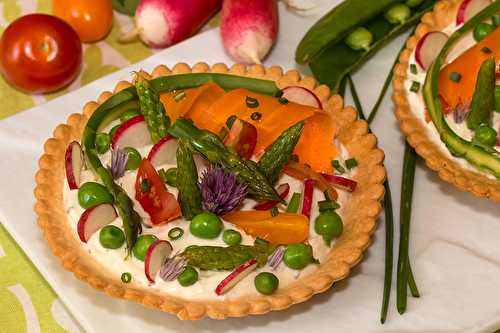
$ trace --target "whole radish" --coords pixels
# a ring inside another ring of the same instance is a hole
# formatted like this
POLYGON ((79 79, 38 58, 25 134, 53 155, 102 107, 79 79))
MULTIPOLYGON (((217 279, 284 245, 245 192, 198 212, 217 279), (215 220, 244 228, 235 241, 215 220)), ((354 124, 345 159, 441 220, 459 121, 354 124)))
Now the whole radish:
POLYGON ((221 34, 224 47, 227 53, 237 61, 247 63, 259 63, 269 52, 276 40, 278 29, 278 15, 277 0, 223 0, 220 28, 221 34))
POLYGON ((137 7, 135 14, 135 22, 136 28, 122 37, 120 41, 125 42, 132 40, 138 35, 142 41, 150 47, 159 48, 164 48, 179 42, 191 36, 203 26, 221 7, 222 0, 141 0, 137 7))

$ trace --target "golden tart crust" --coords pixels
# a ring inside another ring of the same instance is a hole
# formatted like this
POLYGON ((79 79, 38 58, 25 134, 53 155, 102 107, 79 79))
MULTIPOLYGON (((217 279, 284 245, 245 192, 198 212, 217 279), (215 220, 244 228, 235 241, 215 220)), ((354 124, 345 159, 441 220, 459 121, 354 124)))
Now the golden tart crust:
POLYGON ((395 113, 400 123, 400 128, 406 136, 408 142, 425 161, 428 167, 437 172, 440 178, 465 191, 470 192, 479 197, 484 197, 496 202, 500 202, 500 181, 486 177, 484 174, 465 169, 448 156, 443 153, 436 142, 426 135, 426 128, 411 110, 407 98, 408 92, 405 88, 404 84, 406 80, 409 59, 420 38, 430 31, 442 30, 455 20, 456 12, 462 0, 442 0, 437 2, 433 10, 424 15, 414 34, 406 41, 406 48, 400 53, 399 62, 394 69, 393 92, 392 98, 395 105, 395 113))
MULTIPOLYGON (((223 64, 216 64, 211 67, 204 63, 198 63, 191 67, 183 63, 178 63, 171 69, 161 65, 155 68, 151 74, 152 78, 167 75, 194 72, 213 72, 273 80, 281 88, 291 85, 303 86, 313 91, 320 99, 326 111, 334 113, 338 122, 337 137, 359 164, 355 178, 358 185, 349 202, 350 206, 344 217, 344 233, 335 243, 326 261, 321 264, 315 273, 304 277, 268 296, 260 295, 246 296, 228 300, 214 301, 190 301, 160 292, 156 292, 138 284, 123 284, 119 276, 115 276, 84 251, 80 241, 68 222, 63 203, 64 167, 64 155, 66 147, 71 141, 80 139, 87 120, 97 107, 113 94, 105 91, 98 97, 97 102, 91 101, 84 106, 82 114, 73 114, 68 118, 67 123, 57 126, 52 137, 45 142, 43 155, 39 158, 39 169, 35 176, 36 182, 35 194, 36 200, 35 210, 38 216, 38 222, 53 254, 59 258, 66 269, 74 273, 76 277, 98 290, 114 297, 135 301, 147 307, 175 314, 182 320, 195 320, 206 316, 216 319, 245 316, 251 314, 263 314, 273 310, 281 310, 305 301, 315 294, 323 292, 330 288, 333 283, 347 277, 352 267, 361 261, 364 252, 371 242, 371 238, 376 226, 376 219, 381 210, 380 202, 384 192, 382 184, 386 175, 383 164, 384 154, 377 146, 377 138, 369 132, 367 123, 357 119, 356 111, 351 107, 344 107, 342 98, 337 95, 330 96, 330 89, 324 85, 317 86, 316 81, 311 77, 302 78, 296 70, 291 70, 284 73, 280 67, 274 66, 266 68, 260 65, 248 67, 237 63, 230 68, 223 64)), ((115 93, 130 86, 129 82, 121 81, 114 88, 115 93)))

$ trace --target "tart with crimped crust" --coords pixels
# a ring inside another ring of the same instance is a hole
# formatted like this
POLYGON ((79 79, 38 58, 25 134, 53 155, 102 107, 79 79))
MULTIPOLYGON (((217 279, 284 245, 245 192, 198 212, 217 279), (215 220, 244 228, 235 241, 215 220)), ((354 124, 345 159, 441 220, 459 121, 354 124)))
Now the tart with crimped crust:
MULTIPOLYGON (((129 170, 114 179, 124 189, 144 223, 142 233, 157 236, 163 250, 154 252, 152 244, 147 247, 145 263, 138 259, 136 249, 127 255, 126 245, 113 249, 105 248, 98 227, 79 230, 78 225, 86 211, 100 205, 108 208, 108 222, 96 225, 111 224, 119 229, 124 221, 112 213, 112 202, 102 202, 84 210, 79 204, 87 207, 93 205, 77 196, 85 181, 103 182, 90 171, 89 155, 79 181, 80 189, 70 189, 65 162, 65 155, 71 142, 81 142, 83 133, 92 115, 115 96, 133 91, 131 83, 123 81, 118 83, 113 92, 103 92, 97 100, 85 104, 82 114, 74 114, 55 129, 53 137, 46 141, 36 177, 36 210, 38 222, 52 251, 61 261, 64 267, 90 286, 111 296, 135 301, 147 307, 175 314, 181 319, 190 320, 208 317, 222 319, 285 309, 294 304, 304 302, 314 295, 328 290, 334 282, 346 278, 352 268, 361 261, 364 252, 370 243, 381 208, 380 201, 384 192, 382 184, 385 178, 384 154, 377 146, 376 137, 368 131, 367 122, 357 119, 356 111, 351 107, 344 107, 342 98, 337 95, 331 96, 327 86, 317 86, 315 80, 309 77, 301 78, 297 71, 292 70, 285 73, 277 66, 267 68, 257 65, 248 68, 242 65, 234 65, 229 69, 224 64, 208 65, 201 62, 191 67, 181 62, 170 69, 163 65, 155 68, 151 75, 144 72, 138 73, 146 80, 178 74, 199 73, 219 73, 273 81, 279 89, 292 86, 305 88, 316 96, 323 110, 314 110, 333 119, 332 132, 335 138, 320 138, 326 140, 336 139, 337 159, 345 170, 343 175, 324 175, 306 166, 307 180, 298 180, 296 165, 304 162, 293 157, 284 168, 292 171, 282 174, 276 184, 288 184, 290 194, 279 197, 289 204, 292 192, 302 193, 302 183, 317 185, 327 179, 330 189, 332 178, 351 180, 346 191, 335 188, 324 199, 322 191, 315 188, 310 196, 313 202, 310 213, 303 210, 307 203, 302 202, 297 214, 286 212, 287 206, 279 202, 266 207, 276 206, 259 214, 269 214, 265 228, 286 216, 292 216, 293 221, 308 221, 305 241, 297 240, 297 234, 303 231, 262 234, 259 228, 251 228, 240 223, 241 219, 231 220, 230 215, 254 210, 258 204, 252 199, 247 199, 231 212, 219 215, 225 229, 232 229, 241 234, 244 251, 259 244, 271 249, 263 260, 253 258, 240 265, 234 257, 223 264, 220 260, 210 261, 206 258, 187 256, 189 245, 226 247, 221 233, 211 238, 192 229, 189 221, 176 215, 169 222, 151 226, 152 216, 139 207, 143 203, 137 199, 137 191, 150 191, 149 183, 139 182, 134 196, 134 181, 126 182, 127 177, 137 178, 137 171, 129 170), (165 267, 170 260, 183 255, 198 274, 198 280, 188 286, 181 286, 179 277, 165 281, 165 267), (314 229, 315 220, 320 214, 316 204, 323 201, 322 212, 336 210, 336 214, 341 220, 343 230, 328 241, 314 229), (302 244, 298 247, 312 249, 310 260, 304 269, 298 267, 286 254, 292 242, 302 244), (272 273, 279 279, 279 288, 254 287, 258 272, 272 273), (230 287, 221 284, 237 271, 251 266, 255 270, 230 287), (174 227, 182 229, 183 235, 169 238, 169 233, 174 227), (152 253, 156 256, 148 262, 147 255, 152 253), (348 168, 344 163, 347 159, 352 160, 348 168), (278 246, 285 254, 278 254, 278 246), (319 178, 309 179, 312 174, 319 178)), ((108 153, 98 155, 103 165, 110 163, 108 153)), ((256 94, 246 102, 250 109, 255 107, 256 94)), ((150 146, 138 149, 143 156, 152 148, 150 146)), ((176 189, 165 184, 169 193, 176 196, 176 189)), ((171 98, 178 98, 180 91, 169 92, 171 98)), ((293 103, 281 97, 280 104, 293 103)), ((108 131, 114 122, 99 130, 108 131)), ((270 148, 259 154, 262 159, 270 148)), ((197 186, 205 186, 202 178, 197 186)), ((202 209, 211 209, 207 204, 202 209)), ((209 172, 217 167, 211 166, 209 172)), ((303 192, 302 199, 308 195, 303 192)))
MULTIPOLYGON (((393 89, 394 87, 393 100, 395 104, 395 113, 400 123, 400 127, 409 142, 426 162, 427 166, 438 173, 440 178, 463 190, 470 192, 477 196, 500 202, 500 181, 491 170, 479 168, 464 158, 452 153, 441 139, 428 112, 428 107, 424 100, 425 80, 428 68, 424 69, 418 62, 417 51, 421 49, 429 33, 445 33, 448 37, 463 26, 463 21, 467 22, 467 1, 457 0, 443 0, 437 2, 433 10, 424 15, 414 34, 406 41, 406 47, 401 53, 394 71, 393 89)), ((469 29, 452 48, 440 71, 438 90, 441 106, 445 113, 444 119, 454 132, 463 139, 472 143, 474 131, 469 128, 468 119, 472 108, 470 99, 458 100, 461 95, 471 96, 474 91, 474 84, 477 80, 478 66, 485 59, 473 56, 472 61, 460 60, 460 57, 467 53, 473 55, 472 49, 488 51, 481 43, 493 43, 500 32, 498 26, 487 41, 477 42, 471 37, 473 29, 469 29), (471 88, 464 94, 467 79, 471 88), (473 78, 470 76, 474 68, 473 78)), ((498 111, 490 114, 489 124, 493 129, 499 131, 500 115, 498 111)), ((494 156, 498 156, 500 150, 498 141, 486 149, 494 156)), ((442 49, 437 48, 436 53, 442 49)))

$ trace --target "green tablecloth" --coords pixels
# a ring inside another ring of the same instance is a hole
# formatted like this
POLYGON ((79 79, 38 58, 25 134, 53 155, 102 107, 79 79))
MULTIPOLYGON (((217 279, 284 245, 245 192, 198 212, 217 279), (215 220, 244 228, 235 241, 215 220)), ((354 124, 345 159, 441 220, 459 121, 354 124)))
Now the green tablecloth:
MULTIPOLYGON (((0 223, 0 332, 55 332, 78 331, 76 327, 55 293, 0 223)), ((30 96, 17 91, 10 87, 0 75, 0 99, 2 103, 0 110, 0 119, 24 110, 68 92, 110 73, 120 68, 139 61, 151 55, 153 51, 139 42, 122 45, 117 42, 118 36, 132 26, 132 19, 124 15, 115 13, 113 28, 105 40, 94 44, 85 44, 83 48, 83 69, 78 78, 68 87, 58 92, 46 95, 30 96)), ((35 12, 51 13, 51 0, 0 0, 0 35, 8 24, 21 15, 35 12)), ((214 26, 217 21, 213 20, 208 26, 214 26)))

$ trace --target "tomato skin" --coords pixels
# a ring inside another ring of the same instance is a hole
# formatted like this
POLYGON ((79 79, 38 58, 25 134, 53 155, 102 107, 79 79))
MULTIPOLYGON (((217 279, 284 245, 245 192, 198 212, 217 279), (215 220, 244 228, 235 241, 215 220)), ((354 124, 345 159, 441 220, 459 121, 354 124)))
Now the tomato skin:
POLYGON ((135 197, 145 211, 150 215, 152 224, 157 225, 165 223, 178 217, 181 215, 181 209, 174 195, 168 191, 165 185, 149 160, 143 159, 139 167, 136 180, 135 187, 136 194, 135 197), (147 191, 143 192, 141 189, 141 184, 145 178, 149 185, 147 191))
POLYGON ((82 42, 94 42, 103 39, 108 34, 112 27, 113 13, 112 3, 111 0, 53 0, 52 2, 53 14, 64 20, 72 26, 78 34, 82 42))
POLYGON ((19 89, 29 93, 44 93, 54 91, 68 85, 79 73, 82 62, 82 49, 80 39, 74 30, 64 21, 54 16, 43 14, 28 14, 14 21, 7 27, 0 39, 0 71, 9 83, 19 89))

